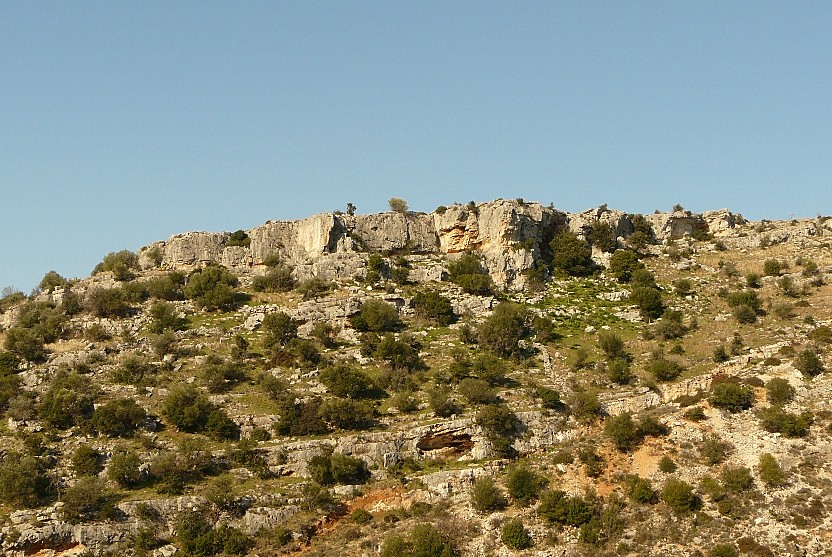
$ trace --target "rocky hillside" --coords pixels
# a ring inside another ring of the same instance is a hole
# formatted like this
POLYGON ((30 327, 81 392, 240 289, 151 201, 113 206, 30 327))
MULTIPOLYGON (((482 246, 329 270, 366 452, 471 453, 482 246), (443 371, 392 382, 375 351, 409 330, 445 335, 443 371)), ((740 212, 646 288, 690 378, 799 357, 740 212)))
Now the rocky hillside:
POLYGON ((89 278, 72 280, 47 272, 38 293, 5 292, 0 307, 0 549, 4 555, 283 555, 430 556, 473 555, 827 555, 832 553, 832 406, 832 246, 832 218, 753 222, 727 210, 634 215, 602 207, 574 215, 520 199, 441 207, 430 214, 403 211, 369 215, 330 213, 228 233, 189 232, 132 252, 108 253, 89 278))

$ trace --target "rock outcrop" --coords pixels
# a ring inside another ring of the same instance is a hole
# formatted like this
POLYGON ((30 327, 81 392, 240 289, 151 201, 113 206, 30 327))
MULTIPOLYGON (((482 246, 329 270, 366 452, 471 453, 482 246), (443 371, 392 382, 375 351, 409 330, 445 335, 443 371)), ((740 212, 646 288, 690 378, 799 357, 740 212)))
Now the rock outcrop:
MULTIPOLYGON (((558 232, 566 228, 585 238, 597 222, 609 224, 616 239, 621 242, 635 230, 629 214, 603 206, 572 215, 534 202, 498 199, 487 203, 450 206, 432 214, 391 212, 363 215, 347 215, 339 212, 318 214, 298 221, 271 221, 247 231, 249 246, 229 245, 229 233, 187 232, 147 246, 140 251, 141 264, 145 269, 158 265, 167 269, 189 270, 214 262, 227 266, 239 274, 257 271, 268 257, 275 255, 294 266, 299 280, 316 276, 326 279, 344 279, 365 273, 368 252, 381 252, 441 256, 477 250, 482 256, 483 264, 500 287, 519 288, 525 284, 524 272, 534 267, 536 262, 547 255, 549 243, 558 232)), ((720 237, 729 235, 736 226, 745 222, 742 217, 724 209, 699 215, 682 211, 648 215, 658 241, 709 232, 720 237)), ((438 280, 443 272, 435 266, 428 272, 414 272, 412 280, 438 280)))

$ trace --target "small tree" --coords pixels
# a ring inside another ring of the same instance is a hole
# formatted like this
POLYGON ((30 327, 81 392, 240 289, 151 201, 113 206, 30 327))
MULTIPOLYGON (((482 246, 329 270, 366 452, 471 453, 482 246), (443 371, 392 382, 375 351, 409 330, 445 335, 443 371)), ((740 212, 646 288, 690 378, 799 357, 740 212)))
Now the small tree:
POLYGON ((484 513, 503 509, 508 505, 505 497, 502 492, 491 478, 487 477, 480 477, 474 481, 471 489, 470 496, 472 506, 477 512, 484 513))
POLYGON ((499 356, 507 357, 520 355, 521 349, 519 342, 530 333, 527 325, 528 315, 527 310, 518 304, 504 302, 496 307, 493 314, 479 327, 478 336, 480 345, 499 356))
POLYGON ((408 213, 408 203, 404 199, 393 197, 388 200, 389 208, 390 206, 391 211, 402 214, 408 213))
POLYGON ((397 308, 393 305, 381 300, 373 299, 364 303, 357 314, 353 315, 350 319, 352 325, 357 331, 388 332, 397 330, 403 326, 397 308))
POLYGON ((609 437, 617 449, 622 452, 627 452, 631 450, 640 442, 642 437, 635 423, 632 419, 629 413, 624 413, 608 418, 605 423, 604 430, 605 434, 609 437))
POLYGON ((666 481, 661 493, 661 499, 673 510, 678 513, 682 513, 689 512, 696 509, 699 505, 699 500, 693 490, 692 486, 686 482, 675 477, 671 477, 666 481))
POLYGON ((640 260, 638 256, 634 251, 622 249, 614 252, 610 260, 608 271, 611 276, 621 283, 629 283, 635 270, 644 268, 644 264, 640 260))
POLYGON ((525 466, 517 466, 509 471, 506 481, 506 485, 510 495, 516 504, 522 507, 530 505, 533 501, 537 499, 540 493, 546 486, 548 482, 545 477, 539 475, 525 466))
POLYGON ((417 317, 434 322, 440 325, 450 325, 456 321, 456 317, 450 300, 446 297, 433 290, 419 292, 413 296, 410 303, 417 317))
POLYGON ((754 394, 750 387, 741 384, 735 381, 728 380, 716 382, 712 385, 709 401, 715 407, 722 408, 734 413, 750 408, 754 403, 754 394))
POLYGON ((86 443, 79 446, 74 452, 71 461, 73 470, 77 476, 90 476, 97 475, 102 469, 102 454, 86 443))
POLYGON ((786 475, 782 468, 773 455, 766 453, 762 453, 759 458, 758 470, 760 477, 767 486, 774 487, 781 486, 786 483, 786 475))
POLYGON ((795 394, 795 390, 786 379, 780 378, 773 378, 766 383, 766 394, 768 402, 774 405, 781 405, 793 401, 795 394))
POLYGON ((493 284, 490 276, 483 267, 479 258, 475 254, 467 253, 455 260, 449 263, 448 268, 449 279, 453 282, 461 287, 466 293, 485 296, 493 293, 493 284))
POLYGON ((812 377, 816 376, 824 372, 824 368, 823 363, 815 351, 811 349, 805 349, 799 353, 794 363, 795 367, 805 375, 812 377))
POLYGON ((282 312, 270 313, 265 316, 261 325, 261 329, 264 333, 265 337, 263 342, 264 348, 272 352, 281 349, 287 348, 289 343, 292 339, 297 338, 298 326, 289 315, 281 311, 282 312))
POLYGON ((237 304, 235 288, 238 284, 238 278, 222 266, 213 264, 191 273, 183 290, 185 297, 194 301, 198 307, 209 310, 230 310, 237 304))
POLYGON ((561 271, 570 276, 587 276, 592 273, 593 267, 593 263, 591 257, 591 249, 588 243, 580 239, 573 233, 567 230, 564 230, 554 237, 550 244, 553 255, 552 264, 554 269, 561 271))
POLYGON ((63 287, 67 285, 68 281, 54 270, 51 270, 44 275, 38 286, 41 291, 50 292, 59 287, 63 287))
POLYGON ((533 546, 533 541, 528 531, 524 526, 520 518, 515 518, 504 524, 501 530, 501 541, 508 547, 515 550, 522 550, 527 549, 533 546))
POLYGON ((93 428, 102 434, 112 437, 131 437, 138 427, 143 423, 147 416, 146 411, 132 399, 116 399, 96 408, 93 415, 92 422, 93 428))
POLYGON ((637 306, 643 319, 654 319, 660 317, 664 311, 664 306, 660 291, 655 288, 642 286, 638 287, 634 287, 631 292, 629 298, 632 303, 637 306))
POLYGON ((107 477, 123 488, 131 489, 136 487, 140 484, 142 477, 141 467, 142 462, 138 456, 132 450, 118 449, 113 453, 107 468, 107 477))

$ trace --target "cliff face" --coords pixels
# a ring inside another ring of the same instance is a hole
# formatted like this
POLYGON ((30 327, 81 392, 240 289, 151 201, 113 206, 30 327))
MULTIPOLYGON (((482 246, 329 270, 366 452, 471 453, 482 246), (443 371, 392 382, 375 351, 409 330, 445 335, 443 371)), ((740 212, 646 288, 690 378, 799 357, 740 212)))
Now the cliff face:
MULTIPOLYGON (((484 265, 496 283, 503 287, 521 287, 524 283, 523 272, 533 267, 556 234, 565 227, 584 237, 598 221, 609 224, 617 238, 625 239, 634 231, 629 214, 602 208, 571 214, 533 202, 498 199, 487 203, 452 206, 435 213, 384 213, 352 216, 340 213, 325 213, 294 221, 271 221, 247 231, 250 241, 249 247, 228 246, 229 233, 190 232, 173 236, 168 240, 152 244, 141 251, 143 266, 150 267, 155 264, 148 254, 156 250, 161 254, 161 266, 168 269, 189 270, 215 261, 243 274, 259 267, 268 256, 276 254, 295 267, 300 279, 315 275, 330 279, 351 276, 364 270, 367 252, 387 251, 442 255, 450 255, 475 250, 482 255, 484 265)), ((657 240, 676 239, 702 231, 724 236, 743 218, 723 210, 699 215, 681 212, 647 215, 654 227, 657 240)))

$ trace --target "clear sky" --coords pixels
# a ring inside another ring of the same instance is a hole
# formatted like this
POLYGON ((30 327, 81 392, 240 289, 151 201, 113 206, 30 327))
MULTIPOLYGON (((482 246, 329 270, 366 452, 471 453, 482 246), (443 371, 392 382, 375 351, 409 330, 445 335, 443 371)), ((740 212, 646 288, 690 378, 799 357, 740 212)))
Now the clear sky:
POLYGON ((293 1, 77 2, 8 0, 0 4, 0 287, 13 285, 28 293, 51 268, 68 277, 86 276, 107 252, 139 247, 187 230, 229 231, 356 205, 359 213, 385 211, 389 196, 405 197, 413 210, 430 211, 440 204, 521 197, 575 212, 605 203, 632 212, 667 210, 677 202, 694 212, 726 207, 757 220, 832 213, 832 1, 635 2, 293 1))

